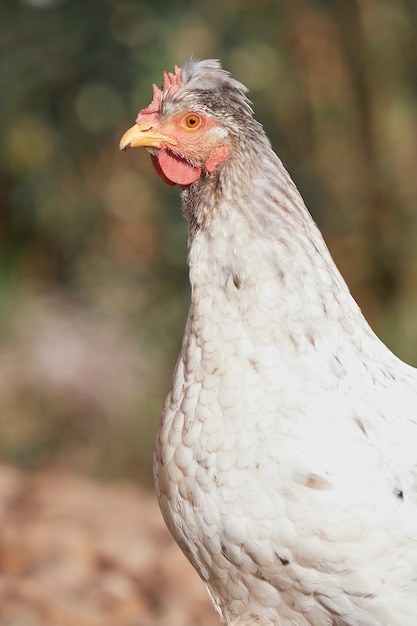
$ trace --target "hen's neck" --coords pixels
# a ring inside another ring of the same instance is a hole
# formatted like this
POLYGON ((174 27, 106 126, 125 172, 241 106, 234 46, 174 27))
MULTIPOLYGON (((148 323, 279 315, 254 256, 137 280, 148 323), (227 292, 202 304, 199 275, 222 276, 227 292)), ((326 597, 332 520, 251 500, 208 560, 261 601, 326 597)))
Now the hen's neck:
POLYGON ((371 330, 334 263, 321 235, 284 167, 268 144, 257 150, 244 149, 220 168, 217 176, 201 179, 182 191, 184 213, 189 223, 189 261, 192 292, 190 313, 183 348, 189 362, 194 363, 198 353, 202 362, 196 371, 219 371, 225 368, 233 372, 233 359, 237 359, 236 368, 248 360, 258 368, 272 369, 271 387, 276 386, 277 371, 287 371, 281 377, 284 384, 304 384, 304 380, 318 379, 321 387, 334 387, 342 391, 380 380, 384 386, 398 377, 401 370, 414 381, 415 373, 392 354, 371 330))
POLYGON ((368 333, 369 329, 338 270, 322 238, 299 193, 282 164, 267 142, 256 149, 247 144, 222 167, 217 176, 201 180, 183 191, 184 212, 189 224, 189 264, 194 306, 198 306, 199 297, 212 298, 214 307, 219 300, 219 293, 225 291, 228 281, 232 280, 241 297, 235 299, 227 297, 230 306, 238 306, 245 289, 248 298, 256 299, 256 306, 261 310, 270 310, 276 324, 283 320, 289 332, 308 333, 333 321, 343 324, 347 333, 361 325, 368 333))

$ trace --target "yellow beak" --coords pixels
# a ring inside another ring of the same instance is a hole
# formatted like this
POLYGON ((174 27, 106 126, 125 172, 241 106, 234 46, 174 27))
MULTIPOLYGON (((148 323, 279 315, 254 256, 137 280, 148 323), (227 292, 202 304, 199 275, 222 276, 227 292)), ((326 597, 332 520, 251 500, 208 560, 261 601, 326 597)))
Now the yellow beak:
POLYGON ((156 132, 155 125, 151 122, 143 122, 139 124, 135 123, 130 129, 125 132, 120 141, 119 146, 120 150, 126 150, 131 147, 149 147, 160 148, 162 142, 168 143, 172 145, 176 144, 175 140, 169 137, 156 132))

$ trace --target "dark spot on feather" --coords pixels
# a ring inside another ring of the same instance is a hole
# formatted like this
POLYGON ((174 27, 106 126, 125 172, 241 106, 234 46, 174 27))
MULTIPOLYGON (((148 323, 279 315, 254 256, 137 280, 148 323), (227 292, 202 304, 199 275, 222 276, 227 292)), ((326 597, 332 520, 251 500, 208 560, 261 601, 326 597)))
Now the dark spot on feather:
POLYGON ((393 492, 396 497, 400 499, 404 499, 404 494, 401 488, 397 487, 395 487, 393 491, 393 492))
POLYGON ((295 335, 291 333, 290 332, 288 336, 290 340, 292 345, 296 348, 298 347, 298 339, 294 336, 295 335))
POLYGON ((236 288, 236 289, 240 289, 241 284, 241 280, 238 274, 233 274, 233 282, 236 288))
POLYGON ((230 562, 231 562, 230 556, 228 554, 226 548, 224 544, 222 544, 221 547, 221 552, 226 559, 230 562))
POLYGON ((265 581, 266 581, 266 579, 263 575, 260 569, 257 569, 255 573, 255 576, 259 579, 265 581))
POLYGON ((258 363, 258 361, 256 360, 251 358, 250 360, 249 358, 249 363, 256 372, 259 372, 258 363))
POLYGON ((306 485, 308 488, 318 490, 328 490, 332 489, 331 483, 326 479, 316 474, 310 474, 307 478, 306 485))
POLYGON ((368 434, 364 425, 361 419, 360 418, 356 418, 356 420, 355 420, 358 426, 363 433, 364 435, 368 437, 368 434))
POLYGON ((395 375, 392 371, 383 369, 381 369, 382 373, 387 379, 395 381, 396 380, 396 376, 395 375))
POLYGON ((276 555, 283 566, 285 566, 289 564, 289 560, 285 558, 280 556, 281 555, 276 554, 276 555))
POLYGON ((339 377, 343 377, 346 373, 346 371, 341 361, 335 353, 332 357, 333 359, 332 366, 333 372, 339 377))
POLYGON ((282 283, 284 283, 285 279, 285 274, 284 270, 281 267, 277 267, 277 275, 281 282, 282 283))
POLYGON ((307 334, 307 339, 312 346, 315 347, 315 340, 312 334, 307 334))

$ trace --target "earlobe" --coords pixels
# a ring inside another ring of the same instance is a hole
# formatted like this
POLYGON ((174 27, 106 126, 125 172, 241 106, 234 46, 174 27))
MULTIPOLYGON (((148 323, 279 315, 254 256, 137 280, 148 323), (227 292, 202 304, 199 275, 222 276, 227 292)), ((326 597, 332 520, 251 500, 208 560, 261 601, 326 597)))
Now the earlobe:
POLYGON ((205 168, 210 174, 214 172, 215 168, 221 163, 226 160, 229 155, 229 151, 228 147, 224 144, 220 144, 213 147, 210 152, 206 160, 205 164, 205 168))

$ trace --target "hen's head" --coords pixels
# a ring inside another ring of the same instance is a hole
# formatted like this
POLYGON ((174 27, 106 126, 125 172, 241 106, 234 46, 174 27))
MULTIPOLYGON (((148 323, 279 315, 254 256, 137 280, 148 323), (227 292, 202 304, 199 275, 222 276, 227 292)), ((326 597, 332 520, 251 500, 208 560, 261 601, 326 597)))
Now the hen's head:
POLYGON ((223 69, 217 59, 203 61, 189 61, 181 68, 175 67, 174 73, 165 73, 162 87, 153 86, 153 97, 151 103, 144 109, 139 112, 135 125, 124 134, 120 142, 120 149, 143 146, 149 149, 155 169, 165 182, 172 185, 188 185, 194 182, 202 175, 212 175, 230 155, 238 137, 254 123, 250 103, 245 94, 247 90, 242 84, 235 80, 223 69))

